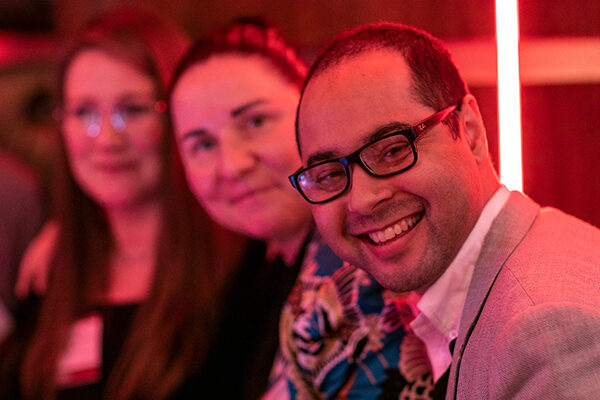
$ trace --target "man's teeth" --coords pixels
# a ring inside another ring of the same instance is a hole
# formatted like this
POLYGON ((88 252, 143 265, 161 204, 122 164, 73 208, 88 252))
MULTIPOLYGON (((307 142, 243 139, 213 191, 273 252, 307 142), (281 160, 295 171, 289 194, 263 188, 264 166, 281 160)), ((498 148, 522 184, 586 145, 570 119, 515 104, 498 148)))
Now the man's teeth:
POLYGON ((371 240, 377 244, 391 240, 397 236, 407 231, 416 225, 419 219, 419 215, 414 215, 404 219, 397 223, 392 226, 390 226, 383 230, 372 232, 368 234, 371 240))

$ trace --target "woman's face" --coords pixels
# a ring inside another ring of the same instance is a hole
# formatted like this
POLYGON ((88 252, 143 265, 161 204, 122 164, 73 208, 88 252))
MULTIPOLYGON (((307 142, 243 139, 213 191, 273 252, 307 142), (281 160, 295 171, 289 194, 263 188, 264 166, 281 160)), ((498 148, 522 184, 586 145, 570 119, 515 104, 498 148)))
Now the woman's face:
POLYGON ((159 115, 154 83, 150 76, 136 69, 126 62, 101 50, 89 49, 77 54, 66 71, 64 87, 63 132, 70 165, 76 181, 89 196, 106 208, 119 207, 129 207, 154 198, 158 190, 162 163, 160 150, 163 134, 163 116, 159 115))
POLYGON ((226 227, 258 239, 275 240, 296 233, 312 219, 309 208, 302 198, 294 192, 286 177, 300 165, 294 138, 295 111, 299 97, 299 90, 285 79, 265 60, 258 56, 234 55, 217 55, 188 69, 180 79, 173 92, 171 108, 178 144, 189 184, 200 201, 213 218, 226 227))

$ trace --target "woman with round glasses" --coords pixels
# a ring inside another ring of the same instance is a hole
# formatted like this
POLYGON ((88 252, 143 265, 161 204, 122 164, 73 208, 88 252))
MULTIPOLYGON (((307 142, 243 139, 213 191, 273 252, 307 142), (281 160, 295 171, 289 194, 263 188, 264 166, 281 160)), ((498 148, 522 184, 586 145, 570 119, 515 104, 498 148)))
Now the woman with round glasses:
POLYGON ((243 398, 256 398, 264 387, 277 345, 278 312, 283 308, 279 322, 281 346, 265 398, 394 398, 432 389, 424 346, 405 327, 413 317, 408 298, 385 291, 362 271, 343 263, 322 243, 314 225, 308 204, 290 187, 287 177, 300 162, 294 139, 295 113, 306 69, 294 50, 285 42, 277 30, 258 21, 242 21, 194 46, 179 68, 170 97, 170 106, 177 140, 189 184, 203 206, 215 220, 228 228, 266 243, 266 262, 245 265, 238 275, 219 336, 222 340, 212 349, 223 365, 213 364, 218 372, 211 375, 213 384, 231 391, 232 375, 242 367, 241 380, 247 384, 235 393, 243 398), (295 274, 299 277, 290 290, 295 274))
MULTIPOLYGON (((44 264, 40 271, 48 271, 47 284, 41 303, 25 324, 17 327, 10 341, 4 343, 1 365, 3 374, 2 397, 32 399, 172 399, 207 356, 218 287, 214 234, 207 219, 199 210, 186 185, 176 154, 165 108, 166 88, 177 62, 188 47, 188 40, 176 29, 153 16, 130 12, 117 12, 105 16, 91 24, 78 39, 65 59, 60 70, 60 116, 64 154, 64 175, 53 221, 46 227, 29 254, 30 261, 44 264)), ((221 253, 221 261, 230 259, 221 253)))

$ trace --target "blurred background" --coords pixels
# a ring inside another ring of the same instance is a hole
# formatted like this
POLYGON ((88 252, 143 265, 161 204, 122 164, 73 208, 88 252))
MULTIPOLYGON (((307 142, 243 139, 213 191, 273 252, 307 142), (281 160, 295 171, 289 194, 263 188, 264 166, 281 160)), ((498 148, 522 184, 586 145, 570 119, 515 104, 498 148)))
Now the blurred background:
MULTIPOLYGON (((55 68, 65 42, 90 18, 105 10, 124 6, 144 8, 169 17, 195 38, 227 23, 236 17, 262 15, 275 24, 296 44, 309 62, 313 60, 318 49, 340 32, 364 23, 386 20, 415 25, 445 40, 480 106, 487 127, 491 153, 498 167, 498 147, 494 0, 222 0, 218 1, 190 0, 0 0, 0 140, 0 149, 8 150, 35 168, 45 184, 46 190, 52 183, 52 165, 56 134, 52 117, 55 68)), ((524 192, 541 204, 554 206, 600 227, 600 0, 521 0, 519 4, 520 17, 524 192)))

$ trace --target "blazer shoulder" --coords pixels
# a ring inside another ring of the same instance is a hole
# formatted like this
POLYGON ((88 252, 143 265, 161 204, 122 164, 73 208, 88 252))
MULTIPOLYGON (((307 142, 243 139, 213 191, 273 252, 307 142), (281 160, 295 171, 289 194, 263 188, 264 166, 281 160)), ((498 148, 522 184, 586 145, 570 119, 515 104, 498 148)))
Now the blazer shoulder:
POLYGON ((587 303, 600 309, 600 237, 600 230, 574 217, 555 209, 542 208, 533 225, 506 263, 504 272, 512 275, 534 304, 558 300, 587 303))
POLYGON ((490 398, 568 399, 593 398, 600 392, 600 343, 597 339, 600 334, 600 310, 589 306, 567 302, 553 302, 529 307, 515 315, 506 323, 495 341, 492 352, 489 380, 490 398))

